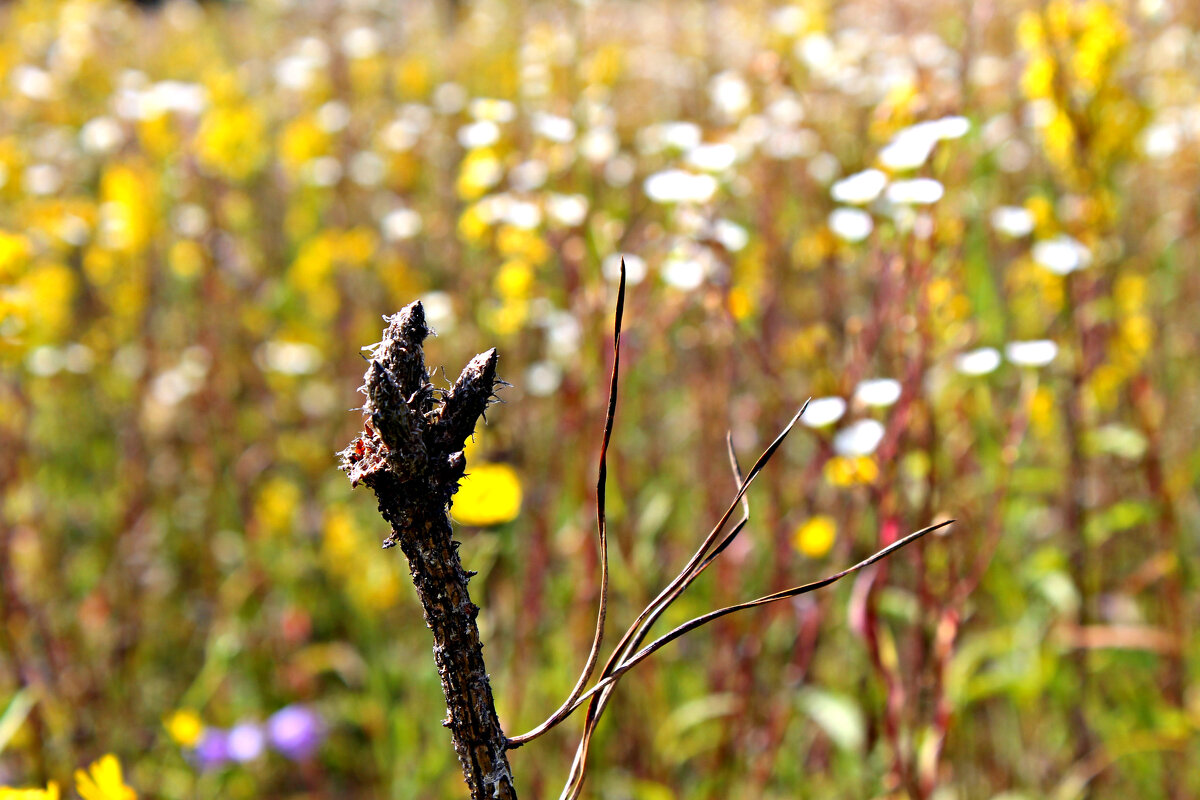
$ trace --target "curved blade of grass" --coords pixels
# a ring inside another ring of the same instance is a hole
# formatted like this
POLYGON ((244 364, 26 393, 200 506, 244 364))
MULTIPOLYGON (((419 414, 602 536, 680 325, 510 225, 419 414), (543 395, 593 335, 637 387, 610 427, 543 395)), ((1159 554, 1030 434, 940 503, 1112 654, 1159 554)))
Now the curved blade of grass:
POLYGON ((508 740, 508 749, 514 749, 544 734, 569 716, 571 708, 586 686, 592 675, 598 662, 606 623, 609 576, 606 513, 606 498, 607 454, 614 422, 618 395, 621 333, 626 287, 626 269, 622 258, 614 325, 613 362, 607 408, 599 459, 597 483, 597 519, 598 545, 601 564, 601 576, 600 599, 595 633, 589 655, 577 683, 561 706, 543 723, 526 733, 508 740))
POLYGON ((867 558, 839 572, 816 581, 760 597, 756 599, 718 609, 688 621, 653 641, 628 659, 622 660, 613 672, 582 695, 576 702, 580 705, 593 695, 606 689, 629 670, 667 644, 694 630, 715 620, 733 613, 805 594, 828 586, 885 558, 932 532, 952 524, 956 520, 949 520, 919 530, 876 552, 867 558))

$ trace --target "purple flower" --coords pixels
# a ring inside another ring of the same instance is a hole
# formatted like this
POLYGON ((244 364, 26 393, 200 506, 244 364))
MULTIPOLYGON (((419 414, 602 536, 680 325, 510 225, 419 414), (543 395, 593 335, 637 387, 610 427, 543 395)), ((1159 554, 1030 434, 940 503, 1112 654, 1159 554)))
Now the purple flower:
POLYGON ((230 760, 229 745, 229 734, 225 730, 214 728, 206 728, 194 749, 194 758, 201 769, 213 769, 224 765, 230 760))
POLYGON ((267 724, 268 735, 272 746, 287 758, 298 761, 309 757, 316 749, 324 733, 322 721, 315 711, 303 705, 290 705, 280 710, 270 717, 267 724))
POLYGON ((254 760, 262 754, 265 744, 265 738, 262 728, 255 723, 243 722, 231 729, 228 735, 228 753, 231 758, 239 762, 246 762, 254 760))

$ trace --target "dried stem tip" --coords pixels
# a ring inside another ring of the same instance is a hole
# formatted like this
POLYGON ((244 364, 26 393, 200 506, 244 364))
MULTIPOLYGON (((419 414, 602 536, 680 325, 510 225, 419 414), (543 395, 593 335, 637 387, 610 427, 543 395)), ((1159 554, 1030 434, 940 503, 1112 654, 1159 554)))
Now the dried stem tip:
POLYGON ((447 704, 445 727, 449 728, 472 798, 516 798, 507 758, 507 740, 499 724, 475 619, 479 609, 469 599, 469 574, 462 567, 447 510, 466 468, 463 446, 503 382, 496 378, 497 352, 493 349, 472 358, 452 388, 437 396, 424 363, 423 343, 430 333, 421 304, 416 301, 388 319, 382 342, 365 349, 371 353, 362 388, 364 429, 341 454, 341 466, 354 484, 365 483, 375 491, 382 515, 392 526, 384 548, 399 544, 409 562, 411 575, 434 639, 434 653, 447 704))

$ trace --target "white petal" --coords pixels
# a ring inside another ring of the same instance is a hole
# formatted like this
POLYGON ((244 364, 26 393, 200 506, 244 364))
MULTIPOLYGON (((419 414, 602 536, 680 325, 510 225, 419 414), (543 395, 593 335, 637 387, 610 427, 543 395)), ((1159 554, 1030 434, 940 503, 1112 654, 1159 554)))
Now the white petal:
POLYGON ((700 175, 677 169, 668 169, 649 176, 644 183, 644 189, 648 197, 655 202, 664 203, 693 202, 701 203, 706 202, 714 196, 717 188, 717 181, 711 175, 700 175))
POLYGON ((1000 206, 993 210, 991 217, 991 223, 994 228, 1001 233, 1011 237, 1018 238, 1029 235, 1034 229, 1035 221, 1032 213, 1023 207, 1015 206, 1000 206))
POLYGON ((887 194, 888 200, 897 204, 930 204, 940 200, 944 193, 944 189, 941 183, 931 178, 919 178, 894 182, 888 187, 887 194))
POLYGON ((1086 267, 1090 263, 1091 255, 1083 245, 1072 237, 1063 234, 1049 240, 1038 241, 1033 247, 1032 256, 1035 262, 1056 274, 1065 275, 1086 267))
POLYGON ((956 359, 956 368, 960 373, 968 375, 984 375, 992 372, 999 367, 1001 360, 1000 352, 991 347, 983 347, 959 355, 956 359))
POLYGON ((868 406, 883 407, 892 405, 899 399, 901 392, 901 384, 896 380, 888 378, 863 380, 856 388, 854 396, 856 400, 868 406))
POLYGON ((880 443, 885 433, 885 427, 875 419, 863 419, 850 424, 835 435, 833 442, 834 449, 839 455, 848 456, 866 456, 874 452, 880 443))
POLYGON ((838 202, 859 205, 868 203, 876 199, 883 191, 887 183, 887 175, 878 169, 869 169, 854 174, 834 183, 831 189, 831 196, 838 202))
POLYGON ((849 242, 859 242, 868 237, 873 229, 873 220, 868 213, 859 209, 847 208, 840 208, 833 211, 830 215, 828 221, 831 230, 839 237, 849 242))
POLYGON ((831 396, 811 400, 801 417, 801 421, 810 428, 822 427, 833 424, 844 415, 847 405, 845 400, 841 397, 831 396))
POLYGON ((1051 363, 1057 355, 1058 347, 1056 343, 1050 340, 1012 341, 1005 348, 1006 356, 1011 363, 1023 366, 1039 367, 1051 363))

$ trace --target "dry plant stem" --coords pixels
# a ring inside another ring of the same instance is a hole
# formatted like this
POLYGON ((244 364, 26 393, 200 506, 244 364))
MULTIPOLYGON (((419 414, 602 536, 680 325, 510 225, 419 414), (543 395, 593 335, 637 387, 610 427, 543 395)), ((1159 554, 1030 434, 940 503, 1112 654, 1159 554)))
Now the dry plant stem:
POLYGON ((566 700, 546 721, 529 732, 509 740, 508 745, 511 750, 540 736, 567 718, 595 669, 602 644, 607 613, 607 599, 609 578, 606 509, 607 453, 615 417, 618 393, 621 330, 626 289, 626 268, 622 258, 613 336, 613 360, 606 414, 599 459, 597 483, 597 522, 598 542, 601 570, 600 600, 596 628, 590 652, 579 679, 566 700))
MULTIPOLYGON (((760 456, 745 479, 741 481, 736 494, 721 517, 688 563, 672 581, 641 613, 625 633, 607 662, 601 675, 602 679, 610 677, 618 665, 639 647, 657 620, 691 583, 711 564, 713 559, 728 547, 749 521, 748 506, 744 499, 748 489, 784 441, 809 404, 804 405, 760 456), (747 513, 726 535, 711 554, 709 552, 736 509, 741 502, 747 513)), ((584 732, 577 750, 567 788, 562 793, 562 798, 575 798, 581 790, 591 738, 600 719, 609 702, 615 680, 608 683, 601 694, 592 699, 585 718, 584 732)), ((598 687, 594 687, 584 697, 594 694, 598 687)), ((730 457, 736 464, 736 459, 731 453, 730 457)), ((575 708, 583 702, 576 701, 575 708)))
MULTIPOLYGON (((723 516, 679 575, 643 612, 626 633, 603 670, 599 681, 576 701, 570 712, 590 699, 583 737, 577 749, 570 776, 561 797, 572 800, 581 793, 586 771, 590 741, 620 677, 666 644, 710 622, 738 611, 765 605, 820 589, 877 562, 931 532, 950 524, 953 520, 920 530, 886 547, 854 566, 821 580, 720 609, 693 619, 665 634, 641 649, 637 650, 659 617, 738 535, 748 521, 748 506, 744 506, 746 514, 706 558, 708 551, 754 480, 782 443, 806 407, 807 402, 755 463, 748 477, 742 480, 737 493, 723 516)), ((739 471, 731 449, 730 456, 736 475, 739 471)))
POLYGON ((590 699, 593 708, 599 704, 599 712, 586 723, 584 737, 579 746, 568 782, 559 800, 575 800, 581 793, 587 765, 588 747, 601 713, 616 683, 624 674, 669 643, 713 621, 739 611, 766 605, 821 589, 884 559, 893 553, 932 532, 952 524, 955 520, 949 520, 913 533, 880 550, 854 565, 820 580, 719 609, 688 621, 656 639, 631 656, 622 660, 614 669, 608 670, 602 679, 576 701, 576 708, 590 699))
POLYGON ((375 490, 381 514, 393 527, 384 547, 399 545, 409 562, 412 579, 434 639, 434 655, 449 711, 443 724, 449 731, 473 800, 517 798, 506 753, 507 742, 498 720, 476 622, 479 608, 472 603, 467 586, 471 575, 463 569, 447 511, 466 466, 462 449, 497 388, 495 349, 479 355, 470 361, 452 388, 437 399, 424 364, 423 342, 429 333, 421 304, 417 301, 389 319, 382 343, 373 346, 364 386, 364 430, 341 454, 341 465, 356 486, 360 481, 375 490))
POLYGON ((823 588, 878 562, 930 533, 952 524, 956 520, 948 520, 912 533, 873 554, 865 559, 839 572, 814 582, 794 587, 741 603, 721 608, 690 620, 654 640, 627 659, 622 660, 609 676, 600 681, 576 701, 576 708, 598 692, 605 690, 624 674, 658 650, 686 634, 712 621, 739 611, 761 606, 802 595, 823 588))

